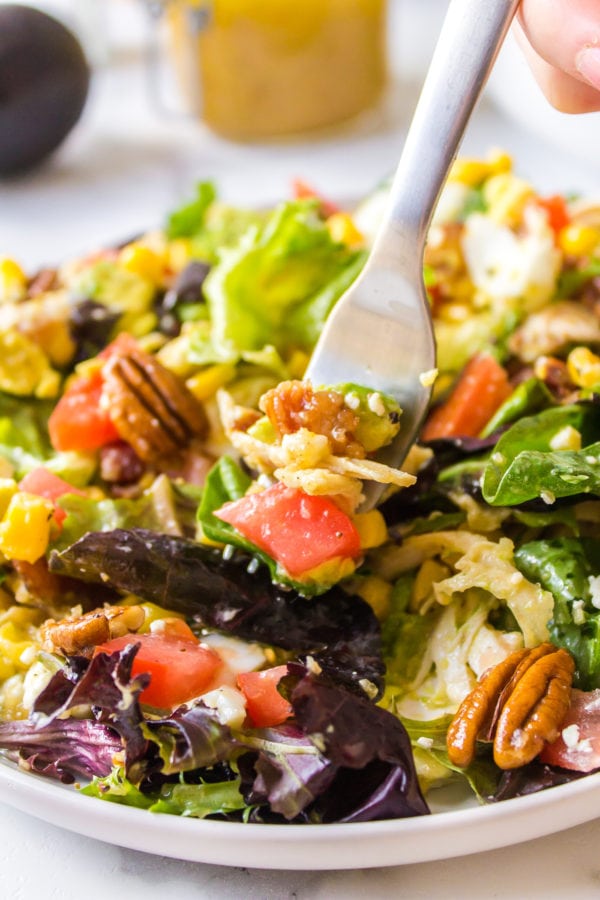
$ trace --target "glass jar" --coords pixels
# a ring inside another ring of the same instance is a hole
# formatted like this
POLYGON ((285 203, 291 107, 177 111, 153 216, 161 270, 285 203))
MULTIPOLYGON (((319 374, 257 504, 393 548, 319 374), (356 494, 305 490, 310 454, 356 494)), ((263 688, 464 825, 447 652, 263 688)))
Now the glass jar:
POLYGON ((386 80, 385 36, 386 0, 167 0, 162 5, 166 20, 170 52, 182 90, 192 111, 217 133, 235 140, 252 140, 303 133, 341 123, 372 107, 380 96, 386 80))

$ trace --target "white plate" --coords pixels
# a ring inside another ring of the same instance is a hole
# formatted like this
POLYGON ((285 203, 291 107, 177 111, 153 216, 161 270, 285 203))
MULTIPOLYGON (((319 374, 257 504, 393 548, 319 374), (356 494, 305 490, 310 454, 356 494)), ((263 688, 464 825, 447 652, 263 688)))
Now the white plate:
POLYGON ((600 773, 535 794, 482 807, 467 805, 450 793, 439 793, 438 811, 423 817, 356 824, 308 825, 258 825, 198 820, 148 812, 82 796, 73 789, 22 771, 5 762, 0 762, 0 799, 20 810, 77 833, 128 848, 185 860, 223 865, 273 869, 317 870, 380 867, 436 860, 499 848, 557 832, 596 818, 600 804, 600 773))

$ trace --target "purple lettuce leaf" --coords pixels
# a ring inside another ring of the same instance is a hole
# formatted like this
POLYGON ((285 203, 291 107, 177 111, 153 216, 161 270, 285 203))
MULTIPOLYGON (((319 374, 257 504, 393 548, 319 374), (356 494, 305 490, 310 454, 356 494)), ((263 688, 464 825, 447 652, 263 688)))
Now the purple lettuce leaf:
POLYGON ((47 724, 40 725, 31 720, 0 723, 0 747, 10 759, 35 772, 69 783, 82 777, 105 776, 111 771, 115 755, 122 752, 122 743, 119 735, 110 727, 91 719, 56 719, 47 724))
POLYGON ((209 708, 200 701, 192 706, 182 706, 175 710, 168 718, 146 721, 143 730, 148 739, 155 743, 163 763, 160 771, 166 775, 212 766, 230 758, 237 745, 228 726, 219 722, 214 709, 209 708))
POLYGON ((335 588, 309 601, 294 591, 273 585, 265 567, 247 569, 251 558, 241 553, 226 561, 220 552, 188 539, 160 534, 144 529, 117 530, 109 532, 90 532, 62 552, 52 552, 50 570, 88 581, 100 581, 196 619, 204 625, 248 640, 261 642, 313 656, 332 677, 352 688, 363 679, 369 679, 381 692, 385 668, 381 653, 380 627, 371 607, 359 597, 349 595, 340 588, 335 588))
POLYGON ((336 774, 337 769, 298 728, 287 725, 266 730, 262 734, 264 741, 261 751, 247 753, 239 758, 238 765, 241 777, 241 790, 248 805, 269 806, 271 812, 281 815, 289 821, 300 817, 331 784, 336 774))
POLYGON ((427 814, 429 810, 420 789, 413 760, 410 739, 403 725, 395 716, 366 699, 350 693, 311 674, 302 678, 290 694, 296 719, 300 727, 339 770, 329 789, 317 801, 316 808, 324 821, 367 821, 375 819, 398 818, 427 814))
POLYGON ((429 810, 420 790, 414 766, 409 736, 398 719, 369 701, 313 675, 308 675, 303 667, 293 664, 288 667, 293 675, 303 675, 290 694, 297 724, 295 728, 284 726, 261 733, 264 739, 257 750, 238 759, 242 792, 247 804, 265 806, 287 820, 342 821, 346 822, 405 817, 427 814, 429 810))
POLYGON ((139 645, 133 643, 124 649, 111 654, 99 653, 85 666, 86 661, 78 658, 70 660, 64 668, 55 674, 36 700, 32 710, 32 720, 42 726, 65 717, 70 711, 88 707, 95 721, 109 725, 121 736, 125 750, 126 768, 130 774, 133 766, 143 760, 147 751, 147 741, 142 732, 141 725, 143 718, 138 699, 139 695, 149 682, 149 675, 143 674, 131 679, 132 664, 139 645))
POLYGON ((568 783, 585 776, 586 773, 552 766, 535 760, 527 765, 514 770, 506 771, 502 774, 497 789, 494 794, 486 798, 488 802, 495 802, 527 795, 559 785, 568 783))

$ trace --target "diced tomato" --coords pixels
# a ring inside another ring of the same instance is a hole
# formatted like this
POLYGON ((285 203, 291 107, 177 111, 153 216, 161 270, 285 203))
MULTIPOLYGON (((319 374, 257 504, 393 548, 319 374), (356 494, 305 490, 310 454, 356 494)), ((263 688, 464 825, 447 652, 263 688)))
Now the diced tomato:
POLYGON ((293 711, 291 705, 279 692, 277 688, 280 681, 287 673, 287 666, 283 665, 264 670, 244 673, 238 675, 237 680, 238 686, 246 698, 246 706, 248 715, 255 727, 270 727, 280 724, 285 721, 291 716, 293 711))
POLYGON ((51 501, 55 504, 54 520, 60 526, 67 514, 57 503, 60 497, 66 494, 74 494, 85 496, 84 492, 59 477, 44 467, 38 467, 26 474, 19 484, 20 489, 29 493, 43 497, 51 501))
POLYGON ((422 440, 427 441, 443 438, 477 436, 503 402, 508 398, 512 391, 506 371, 491 354, 478 354, 469 361, 460 376, 449 398, 433 410, 425 424, 421 436, 422 440))
POLYGON ((556 237, 564 227, 571 222, 566 203, 565 198, 559 195, 555 195, 547 198, 538 198, 537 203, 540 207, 546 211, 550 227, 556 237))
POLYGON ((98 371, 89 376, 78 378, 71 382, 49 417, 48 426, 52 446, 59 451, 79 451, 94 450, 119 439, 119 435, 108 413, 101 405, 103 382, 102 373, 98 371))
POLYGON ((572 692, 571 705, 566 717, 561 726, 559 737, 552 744, 546 744, 539 757, 541 762, 572 770, 587 772, 600 768, 600 689, 586 692, 575 689, 572 692))
POLYGON ((293 190, 293 194, 296 199, 318 199, 322 215, 326 218, 335 213, 340 211, 339 207, 328 199, 324 197, 311 186, 301 179, 294 179, 292 184, 293 190))
POLYGON ((215 515, 232 526, 255 545, 266 552, 282 566, 291 576, 298 576, 334 558, 356 558, 360 553, 360 538, 357 530, 349 517, 328 497, 314 496, 279 483, 263 491, 247 495, 239 500, 225 504, 215 515))
POLYGON ((122 332, 98 354, 99 358, 108 359, 116 354, 126 354, 132 350, 139 349, 139 344, 133 336, 126 332, 122 332))
POLYGON ((141 702, 162 709, 170 709, 198 696, 209 689, 222 662, 218 653, 198 641, 159 633, 124 635, 97 646, 94 653, 111 653, 122 649, 131 644, 140 644, 132 669, 133 677, 147 672, 151 677, 150 684, 140 694, 141 702))

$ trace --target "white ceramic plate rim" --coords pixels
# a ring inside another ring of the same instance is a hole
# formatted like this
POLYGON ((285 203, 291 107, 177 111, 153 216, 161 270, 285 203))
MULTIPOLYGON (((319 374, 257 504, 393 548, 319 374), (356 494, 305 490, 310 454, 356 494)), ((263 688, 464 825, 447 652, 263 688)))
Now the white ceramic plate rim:
POLYGON ((201 820, 152 813, 83 796, 75 790, 24 771, 5 761, 0 761, 0 800, 22 811, 79 834, 123 847, 183 860, 231 866, 286 870, 350 869, 391 866, 437 860, 500 848, 557 832, 596 818, 600 802, 600 773, 595 773, 573 782, 530 795, 486 806, 464 807, 416 818, 363 823, 320 825, 260 825, 201 820))

